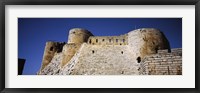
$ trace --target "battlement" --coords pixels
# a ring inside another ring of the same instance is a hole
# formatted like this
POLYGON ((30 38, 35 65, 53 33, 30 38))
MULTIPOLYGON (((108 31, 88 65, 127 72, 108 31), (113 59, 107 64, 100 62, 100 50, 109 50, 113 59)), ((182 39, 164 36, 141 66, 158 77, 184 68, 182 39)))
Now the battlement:
POLYGON ((119 36, 90 36, 87 43, 93 45, 127 45, 128 44, 128 40, 127 35, 123 35, 119 36))

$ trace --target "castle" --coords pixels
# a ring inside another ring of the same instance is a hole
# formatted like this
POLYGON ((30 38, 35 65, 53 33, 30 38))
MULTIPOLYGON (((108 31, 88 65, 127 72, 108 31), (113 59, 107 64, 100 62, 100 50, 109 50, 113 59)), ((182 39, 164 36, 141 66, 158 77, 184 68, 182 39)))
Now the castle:
POLYGON ((69 31, 68 41, 67 43, 63 42, 54 42, 50 41, 46 43, 42 62, 41 67, 37 74, 40 75, 182 75, 182 48, 171 49, 169 43, 167 39, 163 33, 157 29, 153 28, 143 28, 134 30, 127 33, 123 35, 117 36, 94 36, 92 33, 85 29, 79 28, 74 28, 69 31))

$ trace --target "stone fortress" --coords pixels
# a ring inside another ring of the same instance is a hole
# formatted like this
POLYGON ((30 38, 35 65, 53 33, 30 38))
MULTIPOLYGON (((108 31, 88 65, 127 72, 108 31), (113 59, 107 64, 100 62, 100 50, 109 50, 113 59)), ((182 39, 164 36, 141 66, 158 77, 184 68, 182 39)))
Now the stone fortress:
POLYGON ((50 41, 46 42, 43 58, 42 62, 41 67, 37 74, 40 75, 182 75, 182 48, 171 49, 169 43, 167 39, 163 33, 157 29, 153 28, 143 28, 134 30, 127 33, 123 35, 117 36, 94 36, 92 33, 85 29, 79 28, 74 28, 69 31, 68 41, 67 43, 63 42, 54 42, 50 41))

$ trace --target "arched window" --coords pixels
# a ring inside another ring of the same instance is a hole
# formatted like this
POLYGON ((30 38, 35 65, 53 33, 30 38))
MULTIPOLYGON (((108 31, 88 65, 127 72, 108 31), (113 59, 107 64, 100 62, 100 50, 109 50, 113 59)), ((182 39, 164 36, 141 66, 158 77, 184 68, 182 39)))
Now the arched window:
POLYGON ((116 39, 116 42, 118 42, 118 39, 116 39))
POLYGON ((104 41, 104 39, 101 40, 104 41))

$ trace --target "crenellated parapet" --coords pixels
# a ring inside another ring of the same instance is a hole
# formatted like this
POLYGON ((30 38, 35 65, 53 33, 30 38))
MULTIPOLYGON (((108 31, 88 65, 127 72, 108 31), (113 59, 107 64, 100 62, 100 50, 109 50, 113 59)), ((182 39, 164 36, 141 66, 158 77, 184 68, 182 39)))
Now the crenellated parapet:
POLYGON ((128 39, 127 35, 122 35, 118 36, 90 36, 87 43, 93 45, 127 45, 128 43, 128 39))

